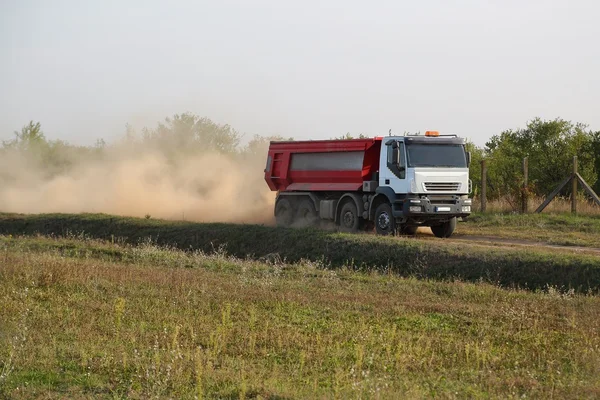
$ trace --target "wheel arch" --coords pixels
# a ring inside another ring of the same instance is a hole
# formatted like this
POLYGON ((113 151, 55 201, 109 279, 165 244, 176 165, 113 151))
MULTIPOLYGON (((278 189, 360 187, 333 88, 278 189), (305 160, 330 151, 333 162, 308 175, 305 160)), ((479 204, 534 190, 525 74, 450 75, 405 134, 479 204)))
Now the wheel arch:
POLYGON ((377 207, 383 202, 388 202, 391 206, 396 198, 396 194, 391 187, 378 187, 376 190, 376 194, 371 201, 369 208, 369 219, 374 220, 377 207))
POLYGON ((353 201, 357 209, 358 218, 362 218, 362 213, 364 210, 364 208, 361 195, 357 193, 346 193, 341 196, 337 203, 335 213, 335 223, 339 223, 340 219, 340 215, 342 208, 347 201, 353 201))

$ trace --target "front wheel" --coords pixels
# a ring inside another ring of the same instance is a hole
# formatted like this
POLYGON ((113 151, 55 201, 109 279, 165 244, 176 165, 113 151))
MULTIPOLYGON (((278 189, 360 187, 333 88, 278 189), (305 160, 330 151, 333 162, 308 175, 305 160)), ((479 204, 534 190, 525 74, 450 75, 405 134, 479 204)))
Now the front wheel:
POLYGON ((377 234, 384 235, 393 235, 396 230, 396 225, 395 220, 393 216, 391 206, 387 203, 383 203, 377 207, 375 214, 375 226, 377 234))
POLYGON ((439 225, 431 226, 431 230, 434 235, 439 238, 449 238, 453 233, 456 227, 457 221, 456 217, 453 218, 439 225))

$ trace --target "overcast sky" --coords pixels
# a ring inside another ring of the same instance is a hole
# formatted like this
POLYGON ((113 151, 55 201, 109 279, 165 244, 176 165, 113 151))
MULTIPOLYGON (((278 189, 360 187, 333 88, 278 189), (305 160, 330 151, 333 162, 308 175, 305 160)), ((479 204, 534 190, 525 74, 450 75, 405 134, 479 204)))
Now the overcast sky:
POLYGON ((227 123, 249 136, 278 134, 314 140, 349 133, 386 134, 390 128, 397 132, 435 129, 464 136, 481 145, 492 135, 509 128, 521 127, 536 115, 549 120, 558 117, 589 124, 592 129, 600 129, 600 1, 513 0, 324 1, 164 1, 0 0, 0 139, 7 139, 30 120, 40 121, 47 136, 84 144, 103 138, 109 140, 123 133, 126 122, 140 129, 173 114, 189 111, 221 123, 227 123))

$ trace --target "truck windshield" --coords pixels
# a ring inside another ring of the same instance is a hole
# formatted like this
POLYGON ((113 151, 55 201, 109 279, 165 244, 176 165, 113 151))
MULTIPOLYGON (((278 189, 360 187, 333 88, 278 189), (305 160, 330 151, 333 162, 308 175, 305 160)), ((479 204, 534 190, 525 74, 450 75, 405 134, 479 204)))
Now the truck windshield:
POLYGON ((407 153, 408 167, 443 167, 466 168, 467 164, 463 145, 435 144, 414 144, 406 145, 407 153))

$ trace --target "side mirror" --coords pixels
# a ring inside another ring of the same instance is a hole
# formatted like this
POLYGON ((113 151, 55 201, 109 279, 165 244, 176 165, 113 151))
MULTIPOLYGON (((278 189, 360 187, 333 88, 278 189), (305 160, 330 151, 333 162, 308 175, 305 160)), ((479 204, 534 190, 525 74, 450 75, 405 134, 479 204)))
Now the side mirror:
POLYGON ((468 152, 467 150, 466 155, 467 167, 469 167, 471 163, 471 152, 468 152))

